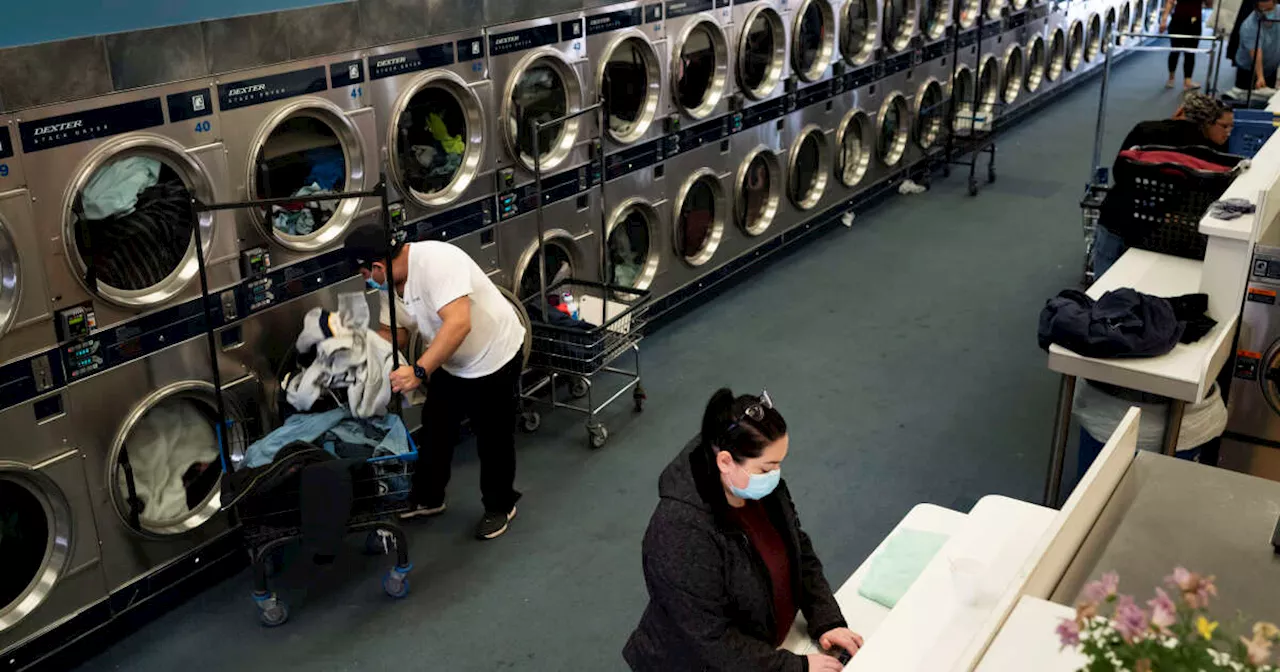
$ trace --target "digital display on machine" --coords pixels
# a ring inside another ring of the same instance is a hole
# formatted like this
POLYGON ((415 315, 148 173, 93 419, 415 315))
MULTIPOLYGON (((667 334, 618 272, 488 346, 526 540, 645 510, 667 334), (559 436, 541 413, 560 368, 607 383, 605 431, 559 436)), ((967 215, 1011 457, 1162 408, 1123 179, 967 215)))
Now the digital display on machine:
POLYGON ((96 316, 91 304, 86 303, 81 305, 72 307, 62 310, 57 313, 56 325, 59 342, 87 337, 96 327, 96 316))
POLYGON ((19 130, 24 150, 27 154, 81 142, 164 125, 164 113, 162 101, 158 97, 20 123, 19 130))
POLYGON ((72 381, 78 380, 98 371, 103 367, 104 361, 101 351, 102 347, 101 342, 96 339, 87 339, 64 346, 63 353, 68 379, 72 381))
POLYGON ((250 311, 257 311, 272 304, 275 300, 275 295, 272 291, 275 282, 270 278, 264 278, 248 283, 246 287, 250 311))

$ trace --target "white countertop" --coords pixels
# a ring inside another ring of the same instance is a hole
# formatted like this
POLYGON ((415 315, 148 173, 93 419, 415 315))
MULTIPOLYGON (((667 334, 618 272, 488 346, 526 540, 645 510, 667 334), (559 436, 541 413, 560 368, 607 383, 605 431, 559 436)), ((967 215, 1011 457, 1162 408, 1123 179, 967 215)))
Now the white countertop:
MULTIPOLYGON (((1179 344, 1169 353, 1159 357, 1132 359, 1100 359, 1085 357, 1058 345, 1050 345, 1048 364, 1053 371, 1194 403, 1202 400, 1228 355, 1238 317, 1220 323, 1194 344, 1179 344)), ((1199 292, 1203 262, 1131 248, 1101 277, 1086 292, 1095 300, 1107 291, 1123 287, 1130 287, 1147 294, 1170 297, 1199 292)))
POLYGON ((1055 631, 1062 620, 1074 618, 1075 610, 1070 607, 1030 596, 1023 596, 1016 605, 974 672, 1025 672, 1033 669, 1037 672, 1076 672, 1085 668, 1088 663, 1087 658, 1076 649, 1063 649, 1055 631))

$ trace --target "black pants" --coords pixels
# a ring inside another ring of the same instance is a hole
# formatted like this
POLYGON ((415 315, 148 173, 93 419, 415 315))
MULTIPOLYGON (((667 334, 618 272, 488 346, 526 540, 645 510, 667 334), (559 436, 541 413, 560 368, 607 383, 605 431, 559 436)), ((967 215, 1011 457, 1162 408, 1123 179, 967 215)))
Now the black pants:
MULTIPOLYGON (((1188 17, 1175 17, 1171 19, 1168 29, 1169 35, 1199 35, 1201 31, 1201 24, 1199 15, 1188 17)), ((1184 78, 1191 79, 1193 74, 1195 65, 1195 54, 1173 51, 1168 56, 1168 71, 1171 78, 1175 73, 1179 55, 1183 56, 1183 70, 1184 78)), ((1170 38, 1172 48, 1197 48, 1201 45, 1198 40, 1170 38)))
POLYGON ((482 501, 487 512, 507 513, 521 496, 514 488, 516 465, 514 437, 518 407, 518 380, 522 367, 521 356, 518 352, 502 369, 482 378, 468 379, 456 377, 441 369, 434 372, 429 381, 422 428, 415 437, 420 453, 414 476, 412 499, 415 503, 435 507, 443 502, 450 476, 454 447, 458 441, 463 418, 469 419, 477 441, 477 450, 481 466, 481 485, 482 501))

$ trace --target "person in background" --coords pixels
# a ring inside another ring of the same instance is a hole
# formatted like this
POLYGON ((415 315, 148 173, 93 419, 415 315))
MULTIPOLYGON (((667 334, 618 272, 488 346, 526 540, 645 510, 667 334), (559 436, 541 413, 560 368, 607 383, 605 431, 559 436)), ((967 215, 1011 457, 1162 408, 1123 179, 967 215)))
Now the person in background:
MULTIPOLYGON (((1233 127, 1233 111, 1216 98, 1199 92, 1190 92, 1185 95, 1183 103, 1174 114, 1173 118, 1140 122, 1127 135, 1121 145, 1121 151, 1140 146, 1165 146, 1170 147, 1203 146, 1225 152, 1233 127)), ((1095 277, 1099 277, 1117 261, 1127 248, 1123 239, 1106 228, 1108 209, 1104 202, 1099 222, 1095 225, 1095 240, 1092 252, 1092 260, 1095 277)))
MULTIPOLYGON (((1167 32, 1171 35, 1201 35, 1202 29, 1201 25, 1202 11, 1206 4, 1205 0, 1165 0, 1160 26, 1160 32, 1167 32)), ((1195 54, 1190 52, 1170 51, 1168 58, 1168 78, 1165 88, 1173 88, 1179 55, 1183 56, 1184 89, 1191 90, 1199 87, 1193 80, 1195 64, 1195 54)), ((1192 38, 1170 38, 1170 43, 1174 49, 1194 49, 1199 47, 1199 40, 1192 38)))
POLYGON ((516 512, 515 504, 521 495, 513 488, 516 469, 514 438, 524 329, 512 306, 473 260, 455 245, 434 241, 405 244, 388 241, 384 230, 378 225, 366 225, 349 234, 345 242, 346 253, 369 285, 386 293, 389 284, 422 335, 431 343, 414 365, 397 367, 390 375, 393 392, 407 393, 428 385, 422 428, 416 438, 420 452, 410 498, 413 507, 403 517, 433 516, 446 511, 445 490, 450 477, 452 457, 464 416, 471 419, 481 465, 481 490, 485 512, 476 528, 477 539, 492 539, 504 534, 516 512))
POLYGON ((691 670, 737 670, 743 672, 840 672, 844 664, 825 652, 801 656, 778 649, 793 626, 798 610, 806 616, 809 633, 826 651, 855 654, 864 640, 848 629, 808 537, 802 528, 780 468, 789 450, 787 425, 767 394, 736 396, 726 388, 713 394, 703 416, 701 434, 666 467, 659 480, 659 500, 643 540, 642 561, 650 601, 622 654, 635 672, 665 672, 691 670))
POLYGON ((1276 0, 1258 0, 1254 9, 1240 26, 1239 45, 1233 59, 1237 69, 1236 86, 1241 89, 1275 88, 1277 71, 1280 67, 1280 22, 1280 15, 1276 15, 1276 0))

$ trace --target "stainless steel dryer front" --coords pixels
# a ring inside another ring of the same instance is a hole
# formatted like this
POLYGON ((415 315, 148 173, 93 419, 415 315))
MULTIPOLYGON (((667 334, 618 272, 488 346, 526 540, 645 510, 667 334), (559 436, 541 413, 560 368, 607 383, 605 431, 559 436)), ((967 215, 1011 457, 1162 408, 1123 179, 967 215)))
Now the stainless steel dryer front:
POLYGON ((1068 48, 1067 32, 1070 26, 1066 19, 1065 9, 1055 6, 1049 14, 1046 23, 1046 57, 1044 90, 1048 90, 1061 84, 1066 74, 1068 48))
POLYGON ((833 4, 832 0, 799 0, 792 12, 791 43, 791 69, 801 83, 820 82, 833 74, 832 65, 841 60, 837 50, 837 30, 838 2, 833 4))
POLYGON ((849 69, 859 68, 872 63, 881 44, 881 5, 875 0, 847 0, 841 8, 839 13, 838 46, 840 54, 849 69))
POLYGON ((882 0, 880 15, 881 43, 887 55, 905 51, 920 34, 922 25, 920 0, 882 0))
MULTIPOLYGON (((558 278, 593 279, 601 277, 601 242, 598 234, 603 216, 599 189, 593 189, 545 206, 543 215, 546 280, 549 287, 558 278)), ((498 255, 500 270, 496 281, 512 291, 526 304, 537 297, 540 288, 539 261, 543 257, 539 240, 537 213, 531 209, 498 224, 498 255)))
POLYGON ((956 17, 956 12, 951 0, 921 0, 921 33, 923 41, 927 44, 945 39, 950 33, 956 17))
POLYGON ((784 231, 787 226, 795 223, 791 213, 785 214, 787 147, 784 143, 785 134, 777 130, 776 122, 762 125, 732 136, 732 155, 736 163, 732 177, 733 200, 731 220, 721 247, 726 259, 738 257, 784 231))
MULTIPOLYGON (((586 83, 590 68, 586 47, 583 16, 581 11, 492 27, 486 31, 489 48, 489 59, 498 113, 493 120, 494 136, 500 138, 503 150, 496 157, 499 174, 499 191, 533 181, 535 143, 530 122, 551 120, 579 110, 589 103, 586 83)), ((566 122, 542 129, 537 138, 538 165, 544 176, 581 166, 590 160, 589 148, 591 123, 586 117, 577 117, 566 122)))
POLYGON ((200 292, 195 235, 200 236, 212 290, 234 283, 239 277, 234 219, 230 213, 191 214, 190 198, 209 202, 229 200, 227 161, 220 116, 214 112, 213 93, 207 80, 130 91, 88 100, 33 109, 17 116, 24 167, 44 255, 33 262, 45 268, 50 306, 68 331, 83 332, 111 327, 165 307, 197 298, 200 292))
MULTIPOLYGON (((220 511, 222 467, 217 436, 219 423, 207 339, 202 335, 144 354, 133 360, 87 376, 70 375, 76 381, 62 393, 75 422, 66 428, 66 443, 85 454, 108 591, 115 593, 192 552, 232 529, 228 516, 220 511)), ((262 383, 253 379, 232 380, 229 376, 223 383, 229 424, 222 428, 230 447, 243 451, 251 429, 260 419, 262 383)), ((90 341, 80 344, 85 348, 147 348, 148 338, 129 345, 117 331, 113 343, 90 341)))
POLYGON ((601 279, 617 286, 650 291, 653 299, 660 299, 674 288, 668 280, 668 273, 677 260, 672 249, 671 210, 667 196, 666 165, 658 164, 638 169, 607 183, 606 191, 610 196, 609 210, 605 219, 607 233, 601 266, 601 279))
POLYGON ((92 504, 86 478, 84 454, 62 443, 70 422, 56 394, 0 412, 0 434, 21 439, 6 442, 4 457, 0 457, 0 517, 4 522, 4 533, 0 540, 0 555, 5 569, 0 576, 0 652, 11 669, 27 669, 40 661, 20 654, 18 648, 106 599, 107 595, 92 504), (50 414, 37 422, 40 407, 50 414))
POLYGON ((731 41, 733 47, 737 90, 744 96, 747 107, 761 101, 771 100, 787 94, 783 82, 791 75, 791 63, 788 57, 791 31, 791 19, 786 0, 739 0, 733 4, 733 19, 731 41))
POLYGON ((594 71, 588 81, 586 101, 601 100, 605 105, 605 128, 599 130, 594 115, 589 120, 594 136, 603 137, 606 153, 612 154, 619 149, 655 139, 663 134, 662 118, 666 112, 667 68, 670 61, 661 4, 633 0, 586 12, 586 48, 594 71))
POLYGON ((668 113, 678 119, 677 126, 725 115, 730 111, 730 100, 735 92, 733 73, 733 51, 728 44, 733 12, 729 0, 670 0, 665 5, 666 29, 671 57, 671 68, 669 72, 670 91, 668 113))
POLYGON ((31 208, 31 199, 21 158, 16 146, 17 129, 10 118, 0 115, 0 366, 17 359, 49 349, 55 345, 56 339, 40 246, 40 237, 31 208))
POLYGON ((912 105, 915 92, 908 79, 908 71, 903 71, 885 78, 876 84, 880 89, 880 104, 875 118, 876 128, 876 161, 886 177, 900 173, 907 165, 908 146, 913 143, 912 134, 912 105))
POLYGON ((871 170, 874 162, 876 128, 874 118, 877 110, 871 86, 865 85, 846 90, 837 97, 836 109, 840 118, 833 137, 834 147, 832 192, 834 200, 841 200, 870 187, 875 180, 871 170))
POLYGON ((949 87, 951 71, 949 57, 921 64, 912 73, 912 110, 911 141, 908 146, 907 160, 911 165, 941 151, 950 101, 949 87))
POLYGON ((434 37, 428 40, 384 46, 371 51, 365 64, 369 75, 368 96, 376 114, 380 154, 388 170, 394 201, 402 201, 408 221, 492 195, 495 189, 493 155, 496 143, 491 141, 489 121, 494 112, 482 31, 478 30, 434 37))
POLYGON ((668 267, 664 283, 673 290, 686 288, 733 258, 721 249, 733 221, 733 183, 735 167, 730 149, 731 139, 722 139, 685 152, 666 161, 667 196, 672 228, 667 244, 674 252, 674 260, 668 267))
POLYGON ((1064 81, 1073 79, 1087 70, 1087 63, 1085 59, 1086 31, 1086 23, 1088 16, 1080 12, 1070 11, 1064 23, 1066 34, 1066 48, 1064 81))
POLYGON ((301 208, 277 206, 234 210, 242 248, 269 248, 274 266, 282 266, 312 257, 339 246, 354 223, 366 216, 372 218, 380 205, 377 199, 318 200, 326 194, 366 190, 376 185, 380 171, 375 114, 369 103, 367 75, 361 55, 353 53, 227 74, 218 79, 218 98, 236 201, 316 195, 301 208))
POLYGON ((1019 41, 1016 35, 1006 34, 1006 47, 1000 56, 1001 62, 1000 99, 1006 111, 1023 99, 1023 90, 1025 86, 1026 56, 1023 45, 1019 41))
POLYGON ((790 229, 820 214, 845 195, 835 188, 834 164, 837 153, 836 131, 844 116, 838 111, 820 103, 798 110, 787 117, 782 146, 787 148, 784 167, 785 183, 781 225, 783 229, 790 229))
MULTIPOLYGON (((1049 51, 1046 39, 1046 31, 1048 20, 1046 11, 1045 16, 1028 21, 1023 34, 1024 69, 1023 73, 1022 94, 1019 100, 1019 105, 1026 104, 1039 97, 1046 89, 1046 76, 1049 60, 1049 51)), ((1033 13, 1040 9, 1049 9, 1042 6, 1032 9, 1033 13)))
POLYGON ((1090 13, 1085 24, 1085 33, 1083 51, 1084 69, 1088 70, 1100 64, 1103 44, 1103 21, 1101 15, 1095 11, 1090 13))

